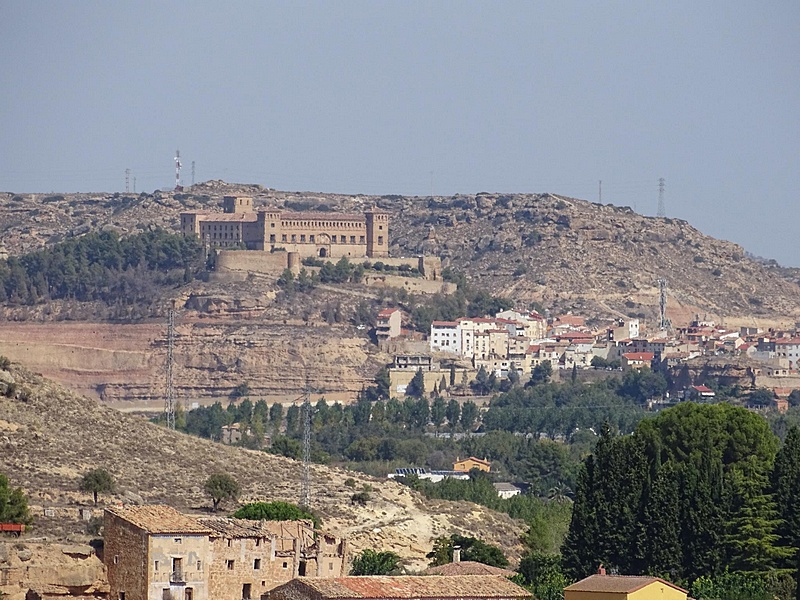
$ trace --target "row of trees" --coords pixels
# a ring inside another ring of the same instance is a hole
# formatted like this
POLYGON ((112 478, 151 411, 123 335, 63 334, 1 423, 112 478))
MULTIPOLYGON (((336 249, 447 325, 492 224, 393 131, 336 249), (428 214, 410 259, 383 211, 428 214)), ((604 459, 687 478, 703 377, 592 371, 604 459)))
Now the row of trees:
POLYGON ((727 570, 754 574, 795 568, 800 537, 800 429, 792 428, 782 449, 763 418, 748 411, 725 404, 701 405, 685 403, 642 422, 632 436, 614 437, 606 426, 593 454, 586 460, 578 478, 571 526, 563 548, 564 572, 576 579, 595 571, 599 562, 628 574, 651 573, 665 576, 676 582, 688 583, 703 577, 719 577, 727 570))
POLYGON ((107 304, 149 302, 160 287, 189 281, 204 268, 204 250, 197 240, 172 234, 161 229, 157 229, 121 238, 116 232, 105 231, 67 240, 38 251, 0 261, 0 302, 23 305, 58 299, 72 299, 84 302, 101 300, 107 304))

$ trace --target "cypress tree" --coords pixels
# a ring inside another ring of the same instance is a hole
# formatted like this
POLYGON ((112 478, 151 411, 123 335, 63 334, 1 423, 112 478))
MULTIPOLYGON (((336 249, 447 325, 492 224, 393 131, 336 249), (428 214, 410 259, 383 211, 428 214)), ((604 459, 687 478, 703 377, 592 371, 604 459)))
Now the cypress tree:
POLYGON ((777 532, 780 537, 779 544, 794 551, 796 561, 786 560, 784 565, 788 567, 797 562, 798 567, 798 594, 800 599, 800 427, 794 426, 789 431, 783 446, 776 456, 772 474, 772 487, 778 517, 780 521, 777 528, 777 532))

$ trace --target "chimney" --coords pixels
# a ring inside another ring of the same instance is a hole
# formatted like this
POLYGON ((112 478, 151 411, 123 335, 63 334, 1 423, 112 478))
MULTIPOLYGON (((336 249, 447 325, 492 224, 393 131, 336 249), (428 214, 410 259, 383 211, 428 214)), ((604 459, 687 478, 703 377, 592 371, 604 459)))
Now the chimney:
POLYGON ((602 563, 599 566, 598 571, 598 575, 605 576, 606 574, 606 570, 602 563))
POLYGON ((461 550, 460 546, 454 546, 453 549, 453 558, 452 562, 455 563, 459 563, 461 560, 461 550))

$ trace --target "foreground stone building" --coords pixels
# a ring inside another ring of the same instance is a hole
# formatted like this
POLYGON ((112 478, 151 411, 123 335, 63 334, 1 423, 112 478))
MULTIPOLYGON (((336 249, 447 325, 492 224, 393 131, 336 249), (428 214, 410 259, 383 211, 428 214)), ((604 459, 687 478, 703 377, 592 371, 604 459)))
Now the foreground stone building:
POLYGON ((220 248, 242 248, 265 251, 283 250, 296 253, 303 257, 360 257, 381 258, 389 256, 389 225, 388 214, 376 211, 368 211, 362 214, 350 214, 330 212, 293 212, 273 210, 254 211, 251 197, 226 196, 223 200, 223 213, 197 212, 181 212, 181 231, 184 236, 194 235, 210 246, 220 248))
POLYGON ((110 587, 109 600, 255 600, 269 590, 296 577, 341 577, 345 562, 346 542, 339 538, 313 529, 309 523, 302 521, 255 521, 217 517, 191 517, 166 506, 131 506, 106 508, 104 523, 104 555, 110 587))

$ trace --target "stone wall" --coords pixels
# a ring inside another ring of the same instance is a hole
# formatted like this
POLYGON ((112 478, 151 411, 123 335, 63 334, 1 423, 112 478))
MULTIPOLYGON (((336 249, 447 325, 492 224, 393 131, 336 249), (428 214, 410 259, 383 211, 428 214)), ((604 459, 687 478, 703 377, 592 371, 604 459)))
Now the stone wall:
POLYGON ((216 256, 216 268, 218 272, 233 271, 248 271, 279 276, 288 266, 288 252, 274 252, 250 250, 220 250, 216 256))
MULTIPOLYGON (((406 393, 398 391, 398 386, 402 389, 410 383, 417 371, 412 369, 389 369, 390 385, 390 396, 404 399, 406 393)), ((448 386, 450 379, 450 368, 438 370, 423 371, 425 389, 426 393, 432 392, 435 384, 438 387, 443 376, 448 386)), ((455 384, 462 384, 464 373, 467 373, 467 382, 474 381, 477 372, 473 370, 468 370, 462 367, 456 367, 456 373, 455 384)))
POLYGON ((108 570, 109 592, 108 600, 121 600, 120 592, 124 593, 125 600, 147 600, 147 557, 148 545, 146 533, 129 526, 126 522, 115 515, 106 512, 104 518, 104 561, 108 570))

